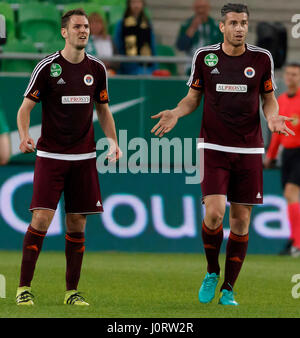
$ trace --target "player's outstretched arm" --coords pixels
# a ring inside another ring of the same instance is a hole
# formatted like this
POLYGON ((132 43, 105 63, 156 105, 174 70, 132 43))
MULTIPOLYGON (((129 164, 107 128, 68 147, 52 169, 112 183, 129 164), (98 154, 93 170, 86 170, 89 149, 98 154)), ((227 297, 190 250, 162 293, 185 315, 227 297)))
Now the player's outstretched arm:
POLYGON ((269 93, 266 93, 262 94, 263 102, 263 111, 265 116, 268 123, 268 126, 271 132, 276 132, 279 134, 284 134, 285 136, 294 135, 296 134, 290 129, 286 126, 285 121, 293 121, 293 118, 289 118, 285 116, 279 115, 279 106, 276 98, 273 91, 269 93))
POLYGON ((17 122, 20 139, 20 144, 19 149, 20 149, 22 153, 29 153, 34 152, 35 148, 35 144, 33 139, 30 137, 29 132, 30 118, 30 114, 36 103, 28 98, 24 98, 24 99, 18 111, 17 116, 17 122))
POLYGON ((115 162, 120 158, 122 157, 122 152, 119 147, 116 132, 115 123, 111 112, 107 103, 103 104, 102 104, 95 102, 96 110, 99 122, 102 129, 105 135, 108 139, 110 144, 110 148, 107 157, 110 162, 115 162))
POLYGON ((156 136, 162 137, 166 133, 172 130, 177 123, 179 118, 189 114, 196 110, 199 105, 201 100, 202 92, 194 89, 190 88, 187 95, 178 103, 177 107, 171 110, 166 110, 159 113, 155 115, 151 116, 151 118, 155 119, 159 118, 160 119, 156 125, 152 128, 151 133, 155 133, 156 136))

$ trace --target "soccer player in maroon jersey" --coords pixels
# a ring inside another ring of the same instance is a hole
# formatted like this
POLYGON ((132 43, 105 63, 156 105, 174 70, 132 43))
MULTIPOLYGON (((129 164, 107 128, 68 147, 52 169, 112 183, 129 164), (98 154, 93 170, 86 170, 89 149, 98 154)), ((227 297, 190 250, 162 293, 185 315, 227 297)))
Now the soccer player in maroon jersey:
POLYGON ((43 241, 52 220, 62 192, 65 198, 66 224, 65 248, 66 260, 66 291, 64 304, 83 305, 89 305, 77 291, 84 251, 84 235, 87 215, 101 213, 103 209, 96 165, 96 151, 93 126, 93 112, 94 102, 100 124, 105 134, 110 139, 110 147, 108 155, 109 161, 117 161, 121 155, 121 151, 118 146, 114 120, 108 105, 109 99, 108 95, 106 70, 104 64, 96 58, 85 53, 85 47, 88 43, 89 31, 88 19, 84 11, 80 9, 75 9, 64 14, 61 21, 61 33, 65 41, 64 49, 48 56, 38 63, 33 72, 24 95, 24 100, 18 112, 17 120, 20 137, 20 150, 24 153, 37 152, 35 165, 32 201, 30 207, 32 214, 32 219, 24 238, 20 280, 16 298, 17 305, 33 305, 33 296, 31 292, 31 284, 37 260, 42 247, 43 241), (35 105, 42 101, 42 125, 41 134, 36 147, 33 140, 29 134, 30 114, 35 105))
POLYGON ((296 63, 291 63, 286 65, 284 72, 284 81, 287 88, 286 92, 279 96, 278 101, 280 115, 285 115, 294 119, 286 124, 295 132, 296 136, 286 137, 283 135, 273 134, 268 151, 264 160, 264 164, 266 168, 270 168, 278 153, 279 146, 283 145, 281 172, 281 181, 284 192, 284 196, 287 202, 287 207, 288 217, 290 224, 290 238, 285 249, 280 253, 299 257, 300 255, 300 181, 300 64, 296 63))
POLYGON ((246 254, 248 242, 248 232, 252 207, 263 202, 262 166, 262 155, 264 148, 259 115, 259 96, 263 101, 263 111, 271 131, 285 134, 294 133, 284 124, 289 118, 278 115, 278 104, 274 94, 275 85, 272 55, 267 50, 245 43, 248 27, 249 12, 247 6, 240 4, 227 4, 222 9, 219 27, 224 37, 225 42, 197 49, 192 62, 191 75, 187 83, 190 88, 187 95, 178 104, 176 108, 161 112, 151 117, 160 119, 151 131, 160 137, 174 128, 178 119, 193 112, 199 105, 204 93, 204 111, 198 147, 204 149, 204 177, 201 186, 203 200, 206 210, 202 226, 202 235, 207 262, 207 272, 199 292, 200 303, 209 303, 214 297, 217 284, 220 277, 220 269, 218 258, 223 236, 222 224, 226 207, 226 197, 230 204, 230 234, 227 242, 224 281, 220 289, 221 293, 219 304, 228 305, 238 305, 234 298, 233 288, 242 266, 246 254))

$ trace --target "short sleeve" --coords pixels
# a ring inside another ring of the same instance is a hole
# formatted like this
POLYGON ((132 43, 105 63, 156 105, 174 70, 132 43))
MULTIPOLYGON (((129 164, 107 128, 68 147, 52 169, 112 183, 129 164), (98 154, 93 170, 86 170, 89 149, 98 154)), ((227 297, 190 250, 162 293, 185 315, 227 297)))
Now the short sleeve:
POLYGON ((96 89, 94 95, 94 101, 98 102, 99 103, 104 104, 109 102, 108 85, 107 71, 106 70, 105 65, 101 63, 102 64, 99 63, 98 69, 97 84, 96 89))
POLYGON ((273 60, 272 55, 268 52, 265 57, 266 60, 265 63, 263 75, 261 81, 260 88, 260 92, 263 93, 269 93, 277 89, 274 76, 274 64, 273 60))
POLYGON ((33 71, 28 85, 24 94, 24 98, 25 97, 32 100, 37 103, 41 101, 45 95, 46 90, 47 86, 47 76, 46 76, 48 68, 47 63, 43 63, 41 60, 41 62, 37 64, 37 65, 33 71))
POLYGON ((202 72, 201 55, 200 51, 196 51, 193 58, 192 63, 191 70, 191 74, 187 84, 189 87, 199 91, 203 89, 204 85, 204 81, 202 72))

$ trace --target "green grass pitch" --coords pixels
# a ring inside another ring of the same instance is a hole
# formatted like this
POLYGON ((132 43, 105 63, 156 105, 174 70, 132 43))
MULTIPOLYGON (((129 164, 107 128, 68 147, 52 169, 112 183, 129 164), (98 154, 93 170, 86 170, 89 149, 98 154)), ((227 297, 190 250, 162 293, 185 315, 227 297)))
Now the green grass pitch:
MULTIPOLYGON (((65 257, 63 252, 41 252, 32 286, 32 291, 35 296, 35 305, 31 307, 16 307, 15 302, 15 294, 18 283, 21 257, 21 252, 0 251, 0 273, 6 277, 6 298, 0 298, 0 317, 4 318, 13 317, 53 317, 58 318, 62 317, 133 318, 143 317, 190 318, 220 317, 224 318, 269 317, 300 317, 300 298, 294 299, 291 292, 294 285, 291 281, 293 274, 300 274, 300 259, 267 255, 248 255, 235 288, 236 300, 241 304, 237 307, 223 307, 217 304, 218 300, 218 294, 211 304, 199 304, 198 299, 198 290, 205 273, 205 259, 203 255, 197 254, 154 254, 86 252, 84 259, 79 289, 83 292, 91 306, 80 308, 63 305, 65 286, 65 257)), ((224 271, 224 255, 220 255, 221 270, 224 271)), ((219 287, 222 281, 222 274, 219 287)))

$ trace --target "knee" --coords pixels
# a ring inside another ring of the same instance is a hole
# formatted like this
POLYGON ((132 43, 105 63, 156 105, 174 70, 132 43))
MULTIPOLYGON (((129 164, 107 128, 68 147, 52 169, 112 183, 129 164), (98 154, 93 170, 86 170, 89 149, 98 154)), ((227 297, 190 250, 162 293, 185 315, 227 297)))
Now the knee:
POLYGON ((232 218, 232 223, 236 224, 234 225, 241 228, 249 227, 248 226, 250 222, 250 221, 249 217, 245 215, 246 216, 242 215, 244 216, 235 217, 237 218, 232 218))
MULTIPOLYGON (((35 211, 34 211, 32 219, 31 226, 35 228, 40 231, 47 231, 51 223, 53 217, 54 216, 39 210, 35 211)), ((53 213, 54 215, 54 212, 53 213)))
POLYGON ((246 214, 242 214, 236 217, 231 217, 230 222, 230 227, 233 232, 238 235, 244 235, 248 233, 249 229, 250 220, 250 216, 246 214))
POLYGON ((86 216, 78 214, 67 214, 66 219, 67 231, 70 232, 84 232, 86 221, 86 216))
POLYGON ((208 209, 206 212, 205 222, 207 226, 211 229, 215 229, 219 227, 222 224, 224 216, 224 212, 222 210, 214 209, 208 209))

